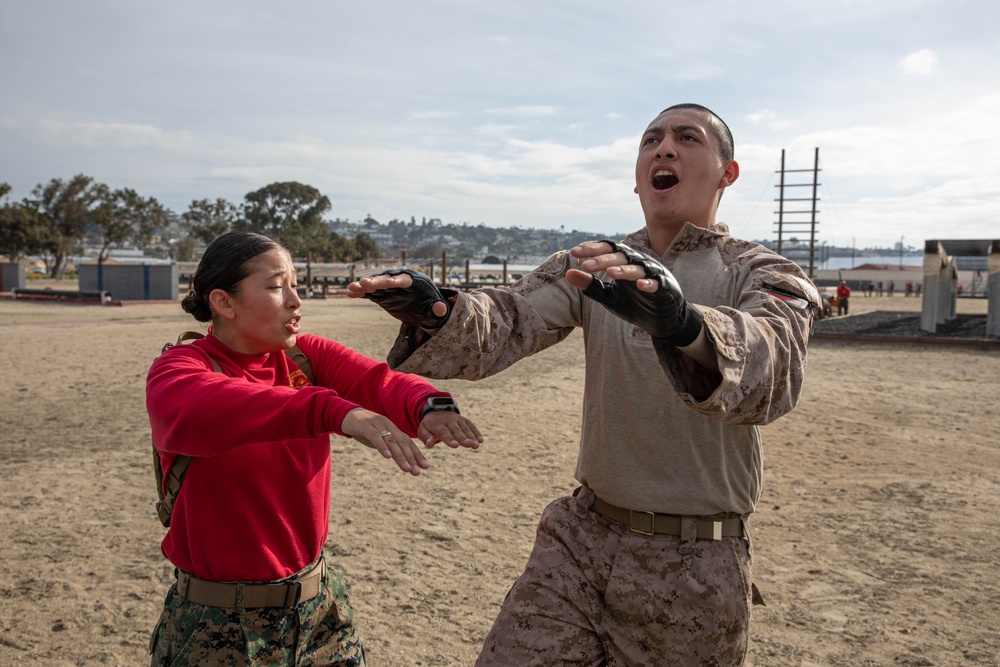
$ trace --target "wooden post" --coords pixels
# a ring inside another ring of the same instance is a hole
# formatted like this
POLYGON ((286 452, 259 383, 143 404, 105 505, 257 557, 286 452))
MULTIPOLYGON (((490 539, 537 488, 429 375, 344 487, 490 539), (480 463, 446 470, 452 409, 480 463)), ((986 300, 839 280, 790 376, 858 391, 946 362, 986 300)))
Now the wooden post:
POLYGON ((441 264, 441 286, 447 286, 447 251, 442 251, 441 264))

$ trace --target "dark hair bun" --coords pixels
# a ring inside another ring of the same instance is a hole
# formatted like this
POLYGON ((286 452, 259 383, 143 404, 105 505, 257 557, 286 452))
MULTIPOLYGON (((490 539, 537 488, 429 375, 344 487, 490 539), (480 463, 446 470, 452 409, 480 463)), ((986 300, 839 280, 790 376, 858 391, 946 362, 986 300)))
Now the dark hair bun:
POLYGON ((198 322, 209 322, 212 318, 212 312, 207 300, 198 295, 192 290, 181 302, 182 309, 193 316, 198 322))

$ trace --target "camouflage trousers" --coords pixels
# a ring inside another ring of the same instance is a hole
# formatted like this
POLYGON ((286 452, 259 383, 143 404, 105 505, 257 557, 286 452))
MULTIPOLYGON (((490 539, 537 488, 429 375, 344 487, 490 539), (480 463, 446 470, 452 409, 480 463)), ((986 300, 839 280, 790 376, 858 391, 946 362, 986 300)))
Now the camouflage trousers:
POLYGON ((718 540, 697 540, 694 520, 681 525, 686 537, 640 534, 589 510, 595 496, 586 486, 574 497, 559 498, 546 508, 539 523, 535 544, 523 574, 509 591, 477 662, 477 667, 634 666, 742 666, 747 649, 751 602, 751 546, 748 538, 728 537, 718 540))
POLYGON ((260 666, 317 667, 322 666, 365 667, 365 656, 353 622, 353 614, 343 576, 327 567, 320 593, 294 607, 283 608, 229 609, 205 606, 181 599, 175 583, 168 591, 161 616, 152 636, 150 647, 152 667, 256 667, 260 666))

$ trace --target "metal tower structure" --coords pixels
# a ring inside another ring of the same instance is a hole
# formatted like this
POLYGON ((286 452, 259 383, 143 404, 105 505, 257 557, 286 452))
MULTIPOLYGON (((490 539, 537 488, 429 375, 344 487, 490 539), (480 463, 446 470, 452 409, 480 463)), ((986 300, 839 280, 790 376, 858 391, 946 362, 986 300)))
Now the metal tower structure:
POLYGON ((818 197, 819 147, 815 148, 814 166, 810 169, 786 169, 785 160, 785 149, 781 153, 781 167, 779 171, 778 195, 775 200, 778 205, 776 226, 777 238, 777 252, 795 261, 801 265, 807 260, 804 266, 810 278, 815 278, 816 261, 818 197), (787 202, 810 202, 811 206, 801 210, 791 210, 786 207, 787 202), (811 197, 799 196, 789 196, 802 192, 793 188, 811 187, 811 197), (787 175, 812 174, 811 181, 803 180, 803 176, 793 176, 788 180, 787 175), (800 240, 808 231, 808 244, 800 240), (793 179, 797 182, 787 182, 793 179))

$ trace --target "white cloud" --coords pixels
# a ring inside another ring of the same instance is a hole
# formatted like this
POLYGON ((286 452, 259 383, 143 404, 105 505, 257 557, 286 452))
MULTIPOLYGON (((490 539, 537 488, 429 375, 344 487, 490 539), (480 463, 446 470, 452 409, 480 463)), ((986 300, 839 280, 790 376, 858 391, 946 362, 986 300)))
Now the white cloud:
POLYGON ((768 109, 764 109, 748 114, 744 117, 752 124, 758 124, 764 121, 773 119, 777 116, 774 112, 768 109))
POLYGON ((527 105, 507 108, 498 108, 488 109, 486 113, 526 118, 534 118, 555 116, 556 112, 556 107, 545 105, 527 105))
POLYGON ((907 75, 927 75, 934 74, 938 68, 938 58, 935 52, 929 49, 923 49, 905 56, 900 62, 900 70, 907 75))
POLYGON ((410 115, 410 117, 416 120, 433 120, 454 118, 461 115, 456 111, 434 110, 431 111, 415 112, 410 115))

